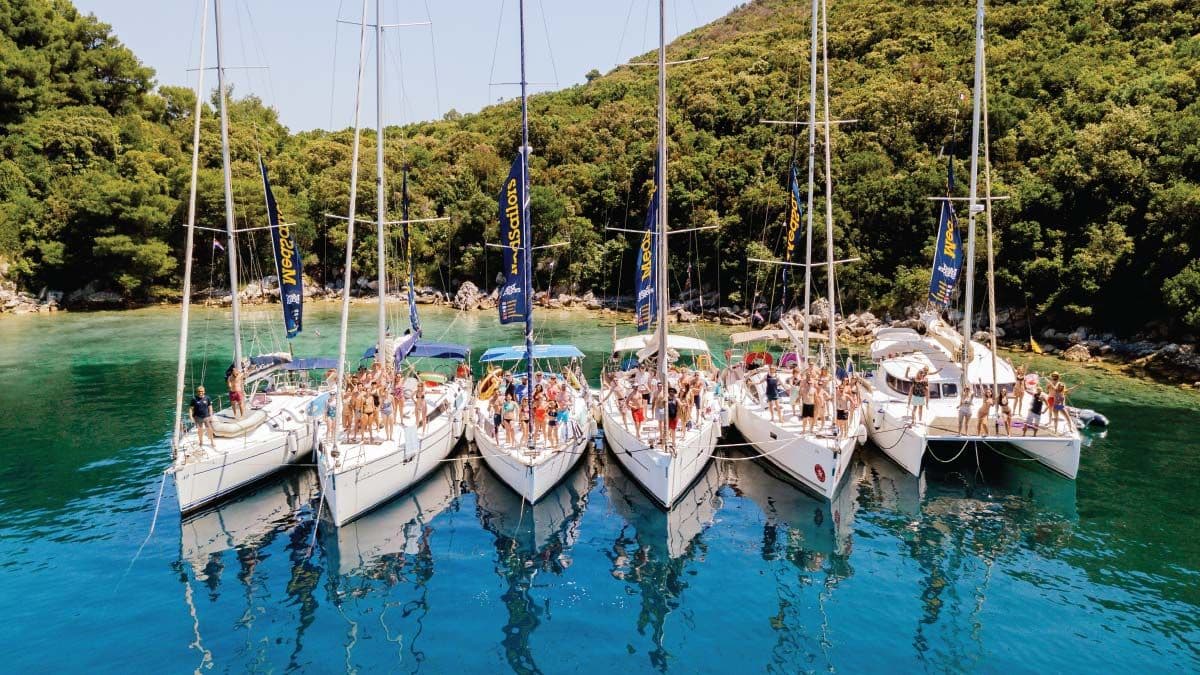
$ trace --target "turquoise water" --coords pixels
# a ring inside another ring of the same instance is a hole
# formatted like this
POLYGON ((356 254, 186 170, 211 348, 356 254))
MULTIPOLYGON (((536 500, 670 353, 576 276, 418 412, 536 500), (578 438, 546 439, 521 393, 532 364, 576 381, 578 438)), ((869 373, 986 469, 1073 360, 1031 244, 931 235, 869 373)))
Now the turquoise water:
MULTIPOLYGON (((880 456, 864 451, 840 500, 823 505, 731 449, 670 515, 655 509, 602 453, 594 453, 562 487, 535 508, 521 505, 466 449, 417 490, 340 532, 314 521, 315 479, 310 469, 293 470, 243 498, 181 525, 169 479, 155 530, 136 562, 134 557, 150 528, 169 452, 167 438, 174 390, 177 311, 146 311, 6 318, 0 321, 0 640, 6 672, 373 671, 394 672, 685 672, 772 671, 1178 672, 1200 670, 1200 543, 1194 486, 1200 478, 1195 394, 1055 362, 1043 363, 1084 384, 1075 402, 1105 411, 1114 426, 1085 449, 1078 482, 1064 481, 1036 468, 991 457, 909 478, 880 456)), ((426 311, 427 335, 468 342, 477 350, 518 339, 519 329, 500 328, 492 315, 426 311)), ((612 318, 558 313, 538 328, 546 341, 572 341, 597 358, 611 346, 612 318)), ((215 380, 229 360, 224 312, 200 311, 194 327, 194 373, 215 380)), ((329 354, 337 347, 334 307, 312 310, 296 353, 329 354)), ((354 310, 355 354, 371 343, 372 308, 354 310)), ((720 349, 720 330, 704 333, 720 349)))

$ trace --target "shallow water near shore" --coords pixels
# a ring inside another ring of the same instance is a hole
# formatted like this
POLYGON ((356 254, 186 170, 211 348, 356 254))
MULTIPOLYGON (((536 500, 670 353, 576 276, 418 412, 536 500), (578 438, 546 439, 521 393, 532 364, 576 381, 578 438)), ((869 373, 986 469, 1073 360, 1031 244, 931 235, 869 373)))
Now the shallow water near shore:
MULTIPOLYGON (((1193 495, 1200 473, 1197 394, 1035 356, 1034 369, 1061 371, 1069 383, 1083 383, 1073 402, 1105 413, 1113 426, 1084 449, 1078 481, 1064 481, 1035 466, 989 455, 910 478, 876 451, 863 451, 835 504, 819 503, 734 448, 725 451, 675 511, 659 512, 610 458, 596 451, 547 500, 525 507, 463 446, 452 461, 411 492, 340 531, 315 520, 316 479, 311 469, 295 469, 230 503, 181 524, 171 481, 163 479, 174 396, 178 309, 0 318, 0 588, 1 643, 7 672, 371 671, 400 672, 675 672, 1194 671, 1200 668, 1200 510, 1193 495), (150 528, 163 489, 156 529, 137 560, 131 563, 150 528)), ((621 318, 580 312, 540 313, 539 340, 575 343, 588 354, 593 380, 621 318)), ((464 314, 422 307, 427 337, 468 343, 475 351, 520 341, 520 328, 499 326, 493 312, 464 314)), ((190 372, 217 388, 230 354, 227 312, 200 308, 194 313, 190 372)), ((297 355, 334 355, 337 347, 337 307, 318 304, 294 346, 297 355)), ((354 305, 350 354, 359 354, 373 342, 374 306, 354 305)), ((247 310, 247 337, 257 336, 256 352, 279 346, 263 320, 272 308, 247 310)), ((729 330, 713 326, 696 328, 719 353, 729 330)))

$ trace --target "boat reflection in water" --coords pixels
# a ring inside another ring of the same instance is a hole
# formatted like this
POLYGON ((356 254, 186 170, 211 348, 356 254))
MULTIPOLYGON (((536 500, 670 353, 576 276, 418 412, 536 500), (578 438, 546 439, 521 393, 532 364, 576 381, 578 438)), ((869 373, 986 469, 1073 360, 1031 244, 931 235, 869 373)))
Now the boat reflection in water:
POLYGON ((297 526, 306 515, 318 493, 318 486, 315 473, 308 469, 283 472, 279 477, 270 479, 258 488, 235 500, 188 517, 181 524, 181 558, 191 565, 197 577, 206 579, 213 588, 219 585, 222 551, 238 549, 240 558, 265 546, 277 535, 297 526))
POLYGON ((921 570, 920 590, 921 608, 912 644, 931 670, 969 670, 988 656, 981 639, 983 618, 994 568, 1003 569, 1002 578, 1025 574, 1042 559, 1053 559, 1067 546, 1078 518, 1075 481, 1068 481, 1031 461, 1013 462, 981 453, 979 468, 961 472, 948 467, 927 465, 928 487, 918 517, 896 534, 921 570))
POLYGON ((666 620, 672 609, 679 606, 682 593, 687 586, 685 579, 686 567, 703 547, 701 534, 711 525, 722 504, 720 490, 725 483, 729 463, 719 460, 711 462, 693 485, 666 511, 623 471, 616 459, 606 457, 603 474, 609 505, 625 521, 610 554, 612 576, 636 588, 642 603, 637 630, 642 634, 649 626, 654 646, 649 655, 652 667, 661 671, 667 670, 671 656, 664 646, 666 620))
POLYGON ((410 490, 361 517, 338 528, 322 529, 329 534, 326 542, 333 544, 326 551, 332 575, 336 569, 336 575, 381 578, 402 575, 407 568, 427 566, 431 575, 432 555, 430 548, 431 522, 442 512, 457 505, 457 499, 462 495, 463 459, 452 457, 410 490))
POLYGON ((501 644, 506 660, 515 672, 541 672, 534 660, 530 640, 547 608, 536 602, 530 591, 538 573, 562 574, 571 564, 570 548, 579 540, 580 527, 597 472, 595 454, 588 451, 561 482, 531 505, 484 465, 482 458, 474 458, 465 467, 467 484, 475 496, 479 521, 484 528, 493 535, 496 552, 496 572, 507 585, 501 597, 508 614, 501 644))
MULTIPOLYGON (((236 624, 248 635, 240 650, 266 660, 268 647, 251 637, 255 618, 270 601, 261 594, 272 576, 284 572, 288 577, 286 592, 289 606, 297 608, 296 630, 287 656, 288 670, 300 668, 298 658, 303 649, 306 628, 314 622, 318 605, 315 594, 321 574, 321 570, 308 562, 308 544, 311 538, 319 486, 315 470, 303 469, 283 472, 235 500, 190 516, 181 523, 181 557, 177 569, 184 587, 184 599, 191 617, 193 640, 191 647, 199 652, 198 672, 212 667, 214 658, 202 635, 200 613, 196 605, 196 595, 186 568, 190 566, 195 580, 208 589, 206 596, 213 612, 221 612, 221 585, 229 554, 235 556, 237 563, 237 580, 242 584, 245 605, 236 624), (286 559, 272 561, 269 551, 280 537, 285 537, 286 559)), ((217 636, 218 643, 229 638, 227 633, 217 636)))

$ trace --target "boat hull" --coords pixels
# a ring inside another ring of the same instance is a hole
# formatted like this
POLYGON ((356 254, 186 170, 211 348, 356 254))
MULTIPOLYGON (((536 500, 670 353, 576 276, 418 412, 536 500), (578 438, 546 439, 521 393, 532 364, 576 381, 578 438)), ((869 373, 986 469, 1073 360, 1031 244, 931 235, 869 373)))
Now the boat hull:
MULTIPOLYGON (((632 478, 663 508, 671 508, 698 478, 709 464, 720 433, 719 421, 714 418, 703 419, 700 428, 694 433, 688 433, 677 443, 674 455, 640 440, 623 421, 615 402, 610 400, 602 409, 602 421, 606 441, 613 454, 632 478)), ((643 426, 654 426, 654 421, 647 421, 643 426)))
POLYGON ((311 399, 307 398, 269 412, 269 421, 247 434, 236 438, 217 438, 216 451, 209 449, 202 453, 193 438, 181 448, 180 458, 173 467, 180 510, 185 515, 209 506, 272 475, 290 465, 306 461, 311 456, 320 428, 317 418, 310 419, 305 411, 311 399))
MULTIPOLYGON (((452 452, 463 435, 464 403, 451 408, 446 413, 430 419, 426 433, 420 437, 417 449, 407 448, 405 427, 397 425, 393 441, 387 442, 382 450, 369 451, 364 455, 355 455, 356 450, 364 446, 342 444, 342 458, 333 458, 329 452, 321 451, 317 462, 323 497, 333 523, 339 527, 370 511, 411 488, 440 466, 452 452)), ((456 397, 452 394, 445 398, 453 405, 456 397)))
POLYGON ((562 481, 585 453, 595 431, 595 422, 589 412, 589 403, 581 400, 572 418, 576 431, 555 448, 550 448, 541 443, 534 447, 534 453, 528 453, 524 447, 516 448, 504 447, 497 442, 490 427, 490 421, 483 421, 484 410, 478 409, 475 426, 475 443, 487 466, 505 483, 530 504, 535 503, 562 481))
MULTIPOLYGON (((842 438, 822 437, 810 434, 801 435, 793 427, 797 424, 782 424, 771 420, 768 412, 756 403, 740 396, 739 387, 733 389, 735 404, 734 425, 747 441, 751 443, 764 459, 785 473, 788 477, 824 499, 831 500, 836 496, 851 463, 857 443, 855 435, 842 438)), ((856 428, 861 424, 857 412, 850 421, 850 429, 856 428)))

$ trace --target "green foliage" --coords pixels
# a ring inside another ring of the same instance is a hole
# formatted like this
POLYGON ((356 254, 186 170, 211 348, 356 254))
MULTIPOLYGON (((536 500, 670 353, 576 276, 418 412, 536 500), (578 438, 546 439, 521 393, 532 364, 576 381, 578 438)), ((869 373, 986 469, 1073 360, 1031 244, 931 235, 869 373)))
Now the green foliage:
MULTIPOLYGON (((1196 326, 1200 191, 1200 15, 1185 3, 1156 0, 997 0, 988 6, 989 117, 994 193, 1012 196, 994 209, 999 304, 1032 306, 1040 317, 1132 331, 1170 311, 1182 324, 1196 326)), ((0 252, 26 283, 77 287, 97 280, 138 300, 176 285, 180 265, 165 264, 162 245, 177 260, 186 216, 194 93, 174 86, 153 91, 151 75, 98 21, 78 14, 66 0, 0 1, 0 252)), ((937 206, 925 198, 944 191, 946 153, 956 154, 960 196, 965 190, 973 47, 973 7, 962 3, 847 0, 829 7, 832 115, 860 122, 833 130, 833 207, 836 256, 862 259, 837 271, 844 309, 900 309, 925 297, 937 206)), ((769 294, 779 271, 745 258, 781 258, 785 188, 789 162, 808 165, 805 137, 759 121, 806 115, 808 48, 807 5, 783 0, 757 0, 675 41, 667 58, 710 57, 672 70, 669 85, 669 215, 672 228, 721 227, 672 239, 674 284, 684 284, 689 262, 703 287, 734 303, 769 294)), ((656 76, 651 68, 587 73, 588 83, 530 99, 533 243, 571 243, 537 251, 537 286, 628 293, 635 252, 628 239, 605 228, 638 228, 645 216, 654 157, 656 76)), ((490 286, 497 269, 495 196, 519 143, 518 107, 511 101, 466 116, 451 109, 443 119, 386 130, 387 216, 399 217, 401 172, 409 168, 410 218, 451 217, 412 228, 418 283, 441 285, 468 279, 490 286)), ((231 104, 234 199, 239 226, 261 225, 264 217, 256 157, 265 156, 285 219, 295 223, 306 264, 318 279, 337 274, 344 257, 347 224, 324 216, 347 211, 351 131, 288 133, 274 112, 252 96, 231 104)), ((225 227, 217 123, 209 96, 202 120, 197 219, 203 227, 225 227)), ((249 276, 271 268, 265 237, 249 235, 241 248, 249 276)), ((358 216, 371 219, 376 211, 373 161, 361 165, 358 216)), ((374 272, 374 241, 369 228, 359 227, 353 259, 357 273, 374 272)), ((824 260, 823 149, 818 144, 815 249, 824 260)), ((197 262, 211 265, 214 280, 223 279, 222 259, 209 257, 211 232, 197 245, 197 262)), ((371 158, 377 140, 367 131, 361 153, 371 158)))

